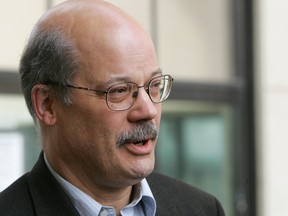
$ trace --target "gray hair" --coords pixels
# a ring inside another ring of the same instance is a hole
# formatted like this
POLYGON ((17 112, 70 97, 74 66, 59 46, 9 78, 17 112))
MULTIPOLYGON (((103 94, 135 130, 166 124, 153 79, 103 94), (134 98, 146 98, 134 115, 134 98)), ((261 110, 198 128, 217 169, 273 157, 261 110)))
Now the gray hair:
POLYGON ((21 88, 29 111, 33 118, 35 119, 31 96, 31 91, 34 86, 39 83, 56 83, 60 85, 51 85, 52 90, 58 99, 65 105, 71 104, 67 88, 65 88, 65 84, 70 84, 76 72, 79 68, 79 64, 77 56, 77 50, 72 40, 65 35, 64 32, 57 28, 49 28, 35 31, 31 36, 21 58, 19 70, 21 81, 21 88))

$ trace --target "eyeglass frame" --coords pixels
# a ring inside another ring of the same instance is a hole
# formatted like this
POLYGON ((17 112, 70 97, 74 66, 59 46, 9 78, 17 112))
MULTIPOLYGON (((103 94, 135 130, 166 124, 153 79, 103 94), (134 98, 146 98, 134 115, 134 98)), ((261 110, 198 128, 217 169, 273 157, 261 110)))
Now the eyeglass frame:
POLYGON ((137 98, 138 94, 140 88, 144 88, 146 87, 145 91, 146 91, 151 101, 156 104, 158 103, 162 103, 164 101, 169 97, 173 84, 174 79, 171 75, 165 74, 166 75, 162 75, 154 77, 147 83, 149 84, 139 86, 137 83, 133 82, 125 82, 117 83, 112 85, 106 90, 99 90, 85 87, 79 86, 75 86, 71 84, 62 84, 55 82, 44 82, 41 84, 48 85, 57 85, 66 87, 71 88, 83 90, 96 92, 105 94, 106 95, 105 98, 106 104, 108 108, 114 111, 123 111, 128 109, 132 107, 135 102, 137 98), (137 94, 135 95, 134 96, 135 92, 132 94, 135 98, 131 104, 127 107, 122 109, 116 109, 112 108, 109 105, 108 101, 111 103, 113 103, 108 100, 109 91, 113 88, 112 87, 123 84, 135 84, 137 87, 137 94), (156 102, 152 99, 149 91, 150 85, 152 82, 154 80, 161 77, 163 79, 168 78, 168 79, 171 83, 169 91, 164 99, 159 101, 160 102, 156 102))

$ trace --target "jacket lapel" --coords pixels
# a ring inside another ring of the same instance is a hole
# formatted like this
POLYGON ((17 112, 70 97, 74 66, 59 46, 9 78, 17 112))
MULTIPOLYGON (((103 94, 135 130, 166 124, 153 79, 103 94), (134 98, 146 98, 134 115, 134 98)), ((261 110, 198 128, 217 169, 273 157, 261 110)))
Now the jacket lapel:
POLYGON ((41 216, 53 216, 57 215, 66 216, 79 216, 79 214, 66 194, 57 181, 50 172, 47 167, 44 161, 43 153, 42 152, 36 164, 32 170, 28 177, 28 186, 31 192, 32 197, 35 208, 36 215, 41 216))

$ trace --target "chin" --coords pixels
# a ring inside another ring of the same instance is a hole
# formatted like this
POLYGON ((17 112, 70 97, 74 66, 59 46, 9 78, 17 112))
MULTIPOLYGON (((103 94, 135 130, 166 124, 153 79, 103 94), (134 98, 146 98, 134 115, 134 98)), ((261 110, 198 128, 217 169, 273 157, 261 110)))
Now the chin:
POLYGON ((135 167, 133 167, 137 169, 133 169, 132 174, 133 172, 132 176, 133 175, 135 179, 139 179, 141 180, 151 174, 154 169, 154 159, 152 163, 152 161, 146 162, 143 163, 143 161, 139 164, 138 164, 137 168, 135 167))

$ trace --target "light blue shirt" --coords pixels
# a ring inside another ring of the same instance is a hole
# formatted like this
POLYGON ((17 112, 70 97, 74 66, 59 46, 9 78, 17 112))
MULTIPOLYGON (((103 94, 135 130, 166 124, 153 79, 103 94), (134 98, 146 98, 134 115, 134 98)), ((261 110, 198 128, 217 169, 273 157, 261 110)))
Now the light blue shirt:
MULTIPOLYGON (((96 201, 91 197, 76 187, 61 177, 51 166, 48 161, 46 157, 44 156, 46 164, 49 170, 59 183, 70 198, 73 204, 81 216, 116 216, 116 212, 114 208, 109 206, 104 206, 96 201)), ((131 203, 124 207, 120 212, 122 216, 154 216, 156 211, 156 202, 146 179, 143 179, 138 185, 133 186, 135 191, 136 196, 131 203)))

